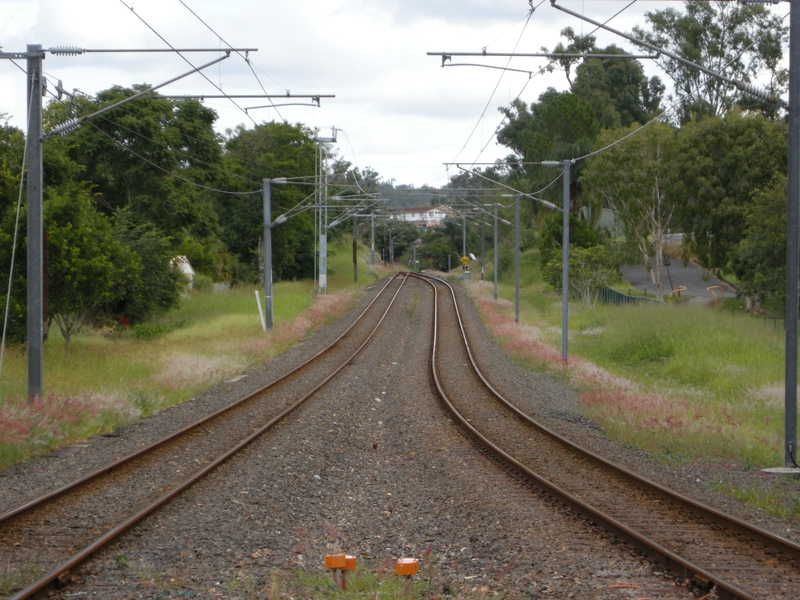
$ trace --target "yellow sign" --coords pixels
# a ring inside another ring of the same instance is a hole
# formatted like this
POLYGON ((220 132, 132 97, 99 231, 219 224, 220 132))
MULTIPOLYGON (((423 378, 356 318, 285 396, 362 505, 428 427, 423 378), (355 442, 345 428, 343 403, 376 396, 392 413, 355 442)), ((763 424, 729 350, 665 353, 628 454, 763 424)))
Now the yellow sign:
POLYGON ((465 265, 469 264, 470 260, 468 256, 462 256, 461 261, 462 264, 465 265))

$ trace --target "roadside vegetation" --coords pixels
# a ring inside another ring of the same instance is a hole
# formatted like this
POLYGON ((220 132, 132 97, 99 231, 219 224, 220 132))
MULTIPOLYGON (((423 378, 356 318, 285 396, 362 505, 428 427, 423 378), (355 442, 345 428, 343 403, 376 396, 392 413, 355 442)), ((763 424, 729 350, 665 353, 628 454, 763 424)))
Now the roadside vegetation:
MULTIPOLYGON (((600 426, 607 436, 640 449, 667 465, 698 463, 751 471, 782 464, 784 333, 773 321, 744 312, 741 300, 730 299, 727 306, 716 307, 690 304, 588 305, 577 298, 570 303, 569 361, 566 369, 561 358, 561 297, 540 278, 536 249, 523 254, 520 324, 514 323, 514 294, 513 273, 501 276, 497 303, 492 297, 492 268, 487 259, 486 282, 470 281, 466 285, 490 331, 513 361, 528 369, 547 372, 575 390, 585 416, 600 426)), ((749 485, 709 482, 712 487, 776 516, 789 519, 800 518, 796 481, 774 486, 766 479, 749 485)))
MULTIPOLYGON (((329 295, 314 295, 312 280, 275 283, 274 330, 263 334, 254 294, 259 285, 238 287, 217 293, 209 287, 187 293, 174 310, 154 320, 127 328, 88 329, 74 336, 69 351, 55 331, 45 345, 45 398, 29 404, 26 399, 26 358, 23 348, 15 348, 6 355, 2 377, 3 395, 0 399, 0 469, 65 444, 80 442, 98 434, 108 434, 150 414, 186 400, 210 386, 282 353, 315 330, 341 316, 359 297, 368 278, 364 260, 359 266, 359 287, 353 286, 351 248, 339 243, 330 258, 329 295)), ((386 270, 379 266, 372 269, 373 280, 386 270)))

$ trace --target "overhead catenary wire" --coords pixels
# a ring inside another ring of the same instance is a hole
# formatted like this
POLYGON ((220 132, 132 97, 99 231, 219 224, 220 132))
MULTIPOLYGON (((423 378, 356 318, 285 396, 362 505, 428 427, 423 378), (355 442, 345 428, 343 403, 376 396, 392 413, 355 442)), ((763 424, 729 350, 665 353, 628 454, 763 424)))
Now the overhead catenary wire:
MULTIPOLYGON (((640 127, 627 134, 621 138, 601 148, 580 157, 573 159, 573 162, 581 161, 606 151, 621 143, 631 137, 641 132, 651 124, 664 118, 671 112, 677 111, 680 107, 682 102, 679 98, 674 103, 640 127)), ((698 84, 696 88, 690 92, 689 96, 695 95, 699 96, 701 88, 706 86, 710 83, 712 76, 706 73, 706 77, 703 82, 698 84)), ((737 57, 731 59, 725 66, 727 68, 731 63, 739 58, 748 50, 767 34, 769 29, 749 46, 743 49, 737 57)), ((789 12, 781 20, 782 23, 789 15, 789 12)), ((663 66, 659 65, 659 67, 666 71, 663 66)))
MULTIPOLYGON (((455 162, 461 154, 463 152, 477 130, 487 111, 491 102, 499 87, 504 75, 504 73, 500 75, 500 76, 480 116, 461 149, 457 154, 453 162, 455 162)), ((518 46, 526 30, 532 16, 536 8, 531 8, 528 15, 519 37, 514 47, 514 51, 518 46)), ((509 57, 506 67, 511 61, 513 57, 509 57)), ((545 0, 542 0, 537 7, 541 5, 545 0)))
MULTIPOLYGON (((160 39, 183 59, 186 63, 195 68, 193 64, 182 54, 178 51, 140 15, 136 12, 132 6, 128 6, 124 0, 119 0, 121 4, 127 8, 149 29, 160 39)), ((207 76, 203 72, 198 73, 203 77, 216 89, 221 93, 227 96, 222 88, 216 84, 207 76)), ((256 125, 256 122, 234 99, 229 99, 233 105, 237 107, 242 112, 256 125)))
MULTIPOLYGON (((217 37, 222 42, 230 48, 232 46, 220 35, 204 20, 182 0, 178 0, 183 6, 217 37)), ((242 58, 243 58, 253 74, 255 78, 265 95, 267 95, 267 91, 253 69, 249 56, 244 56, 239 52, 236 53, 242 58)), ((288 122, 281 114, 270 98, 270 103, 275 110, 277 114, 284 123, 288 122)), ((280 86, 286 91, 289 92, 284 86, 280 86)))
MULTIPOLYGON (((4 314, 2 337, 0 344, 0 377, 1 379, 8 327, 8 321, 10 309, 12 286, 19 228, 19 224, 26 168, 28 141, 28 136, 23 136, 24 138, 22 163, 20 171, 20 179, 18 199, 16 210, 15 222, 8 282, 6 304, 4 314)), ((27 113, 27 120, 30 121, 31 105, 33 101, 34 85, 32 80, 29 95, 29 103, 27 113)))
MULTIPOLYGON (((520 90, 517 94, 513 102, 519 99, 525 91, 535 75, 540 75, 547 71, 551 66, 557 62, 557 59, 551 59, 550 62, 542 67, 532 75, 528 77, 524 84, 520 90)), ((480 157, 496 136, 506 121, 507 117, 508 116, 504 116, 491 135, 487 141, 481 148, 479 152, 474 161, 472 161, 472 165, 476 164, 480 157)), ((636 0, 633 0, 613 15, 603 23, 608 23, 610 22, 624 12, 634 4, 636 3, 636 0)), ((543 4, 545 0, 542 0, 536 7, 532 7, 529 13, 529 18, 533 13, 533 12, 543 4)), ((598 26, 591 32, 587 35, 591 35, 597 31, 600 27, 598 26)), ((459 153, 459 156, 466 146, 469 141, 469 138, 459 153)), ((509 58, 508 64, 510 64, 511 58, 509 58)), ((532 5, 532 1, 528 3, 532 5)), ((518 40, 517 45, 520 44, 518 40)), ((481 119, 484 118, 482 114, 481 119)), ((456 159, 459 157, 457 155, 456 159)), ((449 173, 448 178, 449 180, 449 173)))

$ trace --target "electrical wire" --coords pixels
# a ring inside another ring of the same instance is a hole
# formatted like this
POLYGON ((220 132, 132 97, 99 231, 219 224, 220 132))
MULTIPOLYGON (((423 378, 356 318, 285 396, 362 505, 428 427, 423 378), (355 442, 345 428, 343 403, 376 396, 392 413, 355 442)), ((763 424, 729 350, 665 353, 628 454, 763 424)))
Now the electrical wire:
MULTIPOLYGON (((491 102, 506 72, 502 72, 479 118, 464 144, 452 162, 456 162, 458 158, 464 150, 475 133, 481 122, 485 116, 491 102)), ((516 43, 512 52, 515 51, 522 39, 535 9, 531 9, 528 14, 525 24, 516 43)), ((509 57, 506 66, 507 67, 510 63, 513 57, 509 57)), ((540 5, 545 1, 541 0, 540 5)))
MULTIPOLYGON (((15 223, 10 266, 9 278, 3 324, 2 339, 0 343, 0 377, 1 375, 5 349, 11 298, 12 286, 19 228, 19 224, 24 183, 25 178, 27 154, 28 142, 28 136, 24 135, 24 142, 22 164, 20 172, 20 182, 18 200, 16 211, 15 223)), ((27 114, 27 122, 30 122, 30 117, 32 108, 34 89, 34 84, 32 80, 29 95, 29 104, 27 114)))
MULTIPOLYGON (((188 64, 194 69, 198 68, 182 54, 178 51, 142 17, 136 12, 132 6, 128 6, 125 2, 125 0, 119 0, 121 4, 127 8, 150 30, 188 64)), ((228 96, 221 87, 217 85, 206 75, 202 71, 197 72, 216 89, 221 93, 226 96, 227 99, 250 119, 255 126, 256 122, 247 111, 243 108, 233 99, 228 96)))
MULTIPOLYGON (((180 3, 221 41, 231 49, 232 49, 232 45, 225 40, 182 0, 178 0, 180 3)), ((235 51, 239 56, 245 60, 259 85, 266 96, 268 94, 262 83, 253 69, 249 56, 243 56, 241 52, 235 51)), ((280 113, 271 98, 268 98, 269 102, 275 110, 277 114, 284 123, 289 123, 280 113)), ((288 93, 288 91, 283 85, 281 87, 288 93)))
MULTIPOLYGON (((532 80, 533 76, 542 74, 558 61, 554 58, 535 73, 529 76, 525 83, 517 94, 512 103, 520 98, 532 80)), ((504 125, 508 117, 505 115, 485 144, 480 150, 478 154, 471 164, 473 165, 478 162, 483 153, 491 143, 504 125)), ((610 22, 631 7, 638 0, 633 0, 617 12, 604 22, 605 25, 610 22)), ((529 18, 536 9, 545 1, 543 0, 535 7, 533 7, 529 14, 529 18)), ((597 27, 587 35, 592 35, 598 31, 601 27, 597 27)), ((459 154, 464 150, 469 140, 469 138, 459 154)), ((510 64, 511 57, 508 64, 510 64)))
POLYGON ((126 146, 98 127, 92 121, 86 121, 87 123, 109 139, 120 148, 159 170, 172 177, 201 189, 222 194, 240 196, 258 194, 262 193, 262 188, 255 190, 244 192, 235 192, 217 189, 194 182, 164 168, 150 160, 142 156, 126 146))
MULTIPOLYGON (((670 113, 678 110, 683 103, 679 98, 674 103, 652 119, 640 127, 604 147, 580 157, 573 159, 573 162, 581 161, 608 150, 640 132, 653 123, 662 119, 670 113)), ((725 66, 725 69, 741 57, 744 53, 751 48, 769 32, 769 30, 764 33, 748 47, 742 50, 738 56, 731 59, 725 66)), ((697 88, 690 93, 689 97, 694 96, 698 97, 701 92, 701 88, 707 86, 712 80, 711 76, 707 75, 704 82, 698 84, 697 88)), ((788 12, 781 20, 782 23, 789 15, 788 12)), ((665 68, 661 64, 657 65, 666 72, 665 68)))
MULTIPOLYGON (((182 154, 188 157, 192 157, 189 153, 179 149, 173 148, 163 143, 152 139, 138 132, 134 131, 115 121, 101 115, 101 118, 119 128, 128 131, 133 135, 158 145, 171 151, 182 154)), ((195 158, 194 161, 207 166, 227 175, 240 178, 244 181, 253 185, 260 185, 261 181, 254 181, 249 178, 195 158)), ((50 91, 50 86, 48 86, 48 94, 55 100, 59 102, 67 108, 75 117, 79 116, 76 110, 65 101, 57 98, 55 94, 50 91)), ((255 164, 250 157, 246 157, 230 151, 226 150, 227 154, 255 166, 255 164)), ((182 134, 186 139, 202 142, 207 141, 182 132, 182 134)), ((91 101, 97 101, 97 98, 79 90, 74 91, 79 93, 91 101)), ((127 109, 123 106, 116 109, 130 116, 137 116, 127 109)), ((58 81, 53 75, 45 73, 48 77, 50 81, 58 81)), ((283 171, 275 171, 279 174, 283 174, 283 171)), ((310 178, 314 176, 306 176, 310 178)))

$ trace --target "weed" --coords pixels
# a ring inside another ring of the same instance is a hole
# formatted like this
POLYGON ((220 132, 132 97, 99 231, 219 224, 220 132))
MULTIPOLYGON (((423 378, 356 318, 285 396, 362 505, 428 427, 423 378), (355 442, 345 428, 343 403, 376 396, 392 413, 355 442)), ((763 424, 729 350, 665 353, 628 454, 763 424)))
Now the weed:
POLYGON ((39 565, 29 564, 17 565, 12 571, 10 565, 6 566, 5 570, 0 572, 0 596, 10 596, 15 592, 23 589, 25 585, 29 584, 42 576, 44 572, 39 565))
POLYGON ((114 556, 114 562, 116 570, 122 570, 126 569, 129 565, 129 560, 124 554, 120 553, 114 556))

